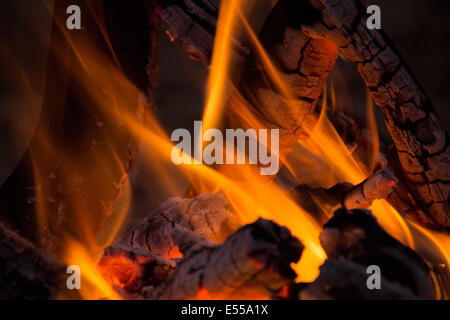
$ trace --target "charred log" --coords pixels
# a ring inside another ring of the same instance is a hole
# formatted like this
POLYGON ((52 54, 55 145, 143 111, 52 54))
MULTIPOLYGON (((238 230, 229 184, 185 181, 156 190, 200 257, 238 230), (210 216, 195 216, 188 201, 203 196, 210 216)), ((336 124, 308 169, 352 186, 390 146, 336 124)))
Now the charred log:
MULTIPOLYGON (((273 9, 260 34, 262 44, 281 73, 283 80, 293 88, 292 96, 287 99, 276 83, 271 82, 267 69, 258 55, 257 50, 249 45, 242 45, 242 39, 235 39, 234 54, 239 60, 247 59, 242 78, 236 81, 236 86, 239 92, 234 92, 235 97, 231 97, 227 109, 228 127, 245 128, 249 127, 248 119, 243 119, 239 112, 240 105, 234 105, 233 98, 239 100, 241 95, 253 106, 249 112, 262 128, 280 128, 280 148, 282 156, 286 155, 297 142, 299 137, 314 126, 320 111, 320 104, 317 103, 322 93, 325 81, 337 58, 337 48, 329 41, 311 38, 302 32, 300 21, 309 21, 314 11, 302 2, 287 0, 281 0, 273 9)), ((210 61, 218 11, 209 1, 173 1, 157 0, 162 9, 161 16, 169 28, 168 32, 173 40, 179 39, 186 51, 191 55, 197 56, 205 65, 209 65, 210 61)))
POLYGON ((199 237, 203 237, 215 243, 223 242, 230 235, 241 225, 239 218, 230 207, 226 199, 222 193, 215 194, 204 194, 190 199, 178 198, 171 198, 167 200, 158 208, 151 213, 130 231, 129 234, 122 239, 122 243, 131 246, 147 250, 155 254, 159 254, 167 258, 181 257, 183 252, 190 248, 189 247, 197 242, 199 237))
POLYGON ((320 236, 320 241, 329 259, 346 259, 356 263, 366 268, 374 264, 380 268, 382 276, 393 283, 397 282, 400 285, 408 289, 418 297, 422 299, 430 299, 434 298, 434 290, 433 283, 430 276, 431 271, 428 264, 411 249, 403 245, 384 231, 370 212, 366 210, 354 210, 348 211, 344 209, 340 209, 335 212, 334 217, 324 225, 324 229, 320 236))
POLYGON ((369 290, 366 283, 368 275, 365 267, 349 260, 340 258, 341 259, 328 259, 320 268, 320 273, 314 282, 302 287, 298 287, 295 296, 302 300, 416 300, 418 298, 410 289, 395 282, 389 280, 382 276, 380 281, 382 285, 379 290, 369 290))
POLYGON ((220 245, 214 244, 208 240, 200 241, 186 252, 183 259, 169 278, 163 285, 150 292, 146 298, 153 299, 229 298, 239 296, 243 298, 267 298, 275 294, 285 285, 295 279, 296 273, 291 269, 290 264, 297 262, 300 258, 303 248, 302 244, 292 236, 287 228, 281 227, 271 221, 260 219, 254 223, 241 228, 220 245))
MULTIPOLYGON (((280 129, 280 153, 282 158, 290 152, 301 136, 306 134, 315 125, 320 112, 319 98, 322 94, 325 82, 337 59, 337 47, 327 40, 311 38, 301 31, 301 21, 309 21, 314 13, 303 1, 280 0, 276 5, 267 19, 260 33, 259 38, 266 51, 280 73, 283 82, 290 87, 282 89, 273 79, 263 61, 258 55, 257 50, 253 50, 242 78, 237 86, 241 93, 254 108, 254 117, 267 127, 280 129)), ((237 127, 244 128, 248 126, 243 119, 233 117, 233 106, 230 106, 231 122, 237 127)))
POLYGON ((0 299, 28 299, 32 300, 39 299, 56 299, 59 293, 65 272, 64 266, 54 257, 50 254, 39 250, 33 244, 6 228, 0 224, 0 299))
MULTIPOLYGON (((308 127, 314 126, 320 108, 317 102, 322 90, 324 82, 335 61, 337 52, 333 44, 351 61, 355 63, 375 101, 384 111, 388 128, 394 141, 397 153, 395 157, 391 157, 391 166, 401 183, 388 200, 408 215, 426 226, 449 228, 449 211, 449 151, 446 132, 430 102, 385 34, 380 31, 367 29, 364 8, 353 0, 339 2, 315 0, 309 2, 282 0, 273 9, 260 35, 261 42, 276 66, 282 73, 283 80, 293 88, 294 98, 299 101, 293 104, 282 97, 276 83, 272 83, 255 50, 250 54, 244 76, 237 86, 239 90, 253 107, 251 111, 264 127, 281 129, 281 156, 286 155, 308 127)), ((208 43, 212 43, 212 28, 217 24, 213 19, 217 14, 217 10, 197 9, 211 6, 202 1, 190 1, 188 6, 183 1, 169 2, 175 7, 165 20, 183 42, 190 44, 184 47, 198 47, 204 63, 209 64, 210 46, 206 49, 198 44, 198 33, 209 39, 208 43), (203 26, 201 33, 188 32, 191 25, 203 26)), ((228 116, 232 126, 245 128, 249 124, 230 106, 228 116)))
POLYGON ((316 216, 319 222, 325 223, 329 219, 329 215, 337 209, 341 207, 347 209, 368 208, 375 199, 386 199, 393 189, 398 180, 395 177, 389 169, 385 168, 379 170, 359 184, 354 186, 349 183, 339 183, 329 189, 323 188, 312 188, 307 185, 298 185, 291 193, 293 199, 304 209, 316 216), (328 209, 324 213, 324 208, 328 209))
MULTIPOLYGON (((209 0, 156 0, 159 9, 158 12, 162 21, 167 28, 166 32, 172 41, 178 40, 191 59, 198 60, 205 65, 209 66, 212 55, 215 35, 219 10, 215 3, 209 0)), ((249 49, 239 42, 239 39, 234 39, 233 46, 233 51, 237 59, 242 60, 249 54, 249 49)))
POLYGON ((392 165, 400 170, 395 172, 407 192, 403 197, 413 209, 405 212, 409 215, 427 226, 446 228, 450 227, 449 195, 450 191, 450 149, 448 145, 448 135, 431 102, 425 94, 400 55, 384 32, 377 30, 368 30, 366 26, 367 16, 363 7, 358 1, 352 0, 335 1, 319 0, 310 0, 311 5, 317 9, 321 17, 316 21, 304 26, 303 30, 312 37, 329 40, 338 46, 340 51, 352 62, 356 65, 374 100, 383 110, 387 127, 393 139, 397 154, 398 165, 392 165))
POLYGON ((158 299, 229 298, 234 296, 243 289, 247 298, 269 297, 297 276, 289 265, 300 258, 303 247, 297 239, 291 236, 289 230, 279 226, 272 222, 261 219, 254 223, 238 229, 240 223, 235 213, 229 209, 227 201, 223 195, 219 194, 205 194, 189 199, 174 198, 169 199, 142 221, 126 236, 122 240, 121 244, 107 248, 100 264, 100 268, 110 282, 118 284, 122 295, 134 294, 134 298, 158 299), (158 266, 163 266, 165 271, 163 278, 170 274, 166 281, 157 286, 160 278, 153 280, 155 261, 159 261, 158 266), (127 270, 124 274, 116 270, 127 270), (143 271, 150 268, 150 272, 143 271), (176 266, 174 271, 170 268, 176 266))

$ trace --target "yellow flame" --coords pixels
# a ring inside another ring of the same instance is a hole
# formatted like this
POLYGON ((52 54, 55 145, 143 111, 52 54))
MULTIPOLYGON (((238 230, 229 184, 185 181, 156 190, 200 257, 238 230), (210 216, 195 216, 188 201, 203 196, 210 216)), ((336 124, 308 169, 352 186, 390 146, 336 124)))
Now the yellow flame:
POLYGON ((421 226, 409 220, 409 224, 419 231, 421 233, 428 239, 432 242, 436 249, 437 248, 444 259, 442 261, 442 266, 448 270, 450 269, 450 237, 447 233, 428 230, 421 226))
POLYGON ((72 239, 68 244, 67 250, 63 260, 67 265, 76 265, 80 267, 81 273, 81 287, 80 291, 83 298, 87 300, 103 299, 116 300, 121 300, 120 296, 102 276, 96 268, 102 253, 102 248, 100 247, 93 252, 75 240, 72 239))
MULTIPOLYGON (((228 178, 222 174, 207 166, 198 164, 199 165, 182 165, 180 169, 190 180, 199 192, 213 192, 221 190, 227 197, 239 215, 243 223, 251 223, 259 217, 273 220, 289 228, 295 236, 302 240, 306 248, 299 264, 295 267, 301 281, 312 281, 318 274, 318 268, 325 258, 325 254, 320 245, 318 238, 320 231, 320 226, 279 187, 275 184, 268 184, 266 179, 244 167, 240 171, 241 180, 237 181, 228 178), (197 184, 198 180, 202 184, 197 184)), ((124 120, 140 138, 152 144, 152 155, 161 155, 158 161, 162 163, 171 161, 169 155, 173 147, 172 143, 165 137, 156 134, 147 128, 135 123, 132 117, 124 116, 124 120)), ((192 160, 189 155, 183 154, 189 164, 192 160)))
POLYGON ((226 101, 228 73, 230 67, 232 51, 233 31, 235 26, 236 16, 236 10, 240 4, 240 0, 223 0, 221 4, 217 29, 216 34, 212 59, 207 87, 207 99, 204 111, 203 122, 204 129, 217 127, 226 101))
MULTIPOLYGON (((102 57, 97 51, 94 44, 86 44, 88 56, 80 51, 80 43, 71 43, 72 49, 76 54, 84 70, 74 73, 93 103, 92 108, 100 112, 107 113, 139 140, 151 147, 144 150, 148 166, 156 168, 160 175, 161 188, 173 192, 176 188, 165 169, 170 167, 194 186, 198 192, 214 192, 222 190, 239 215, 243 223, 251 223, 259 217, 273 220, 286 227, 304 243, 305 250, 299 263, 294 267, 299 276, 299 281, 309 282, 315 279, 326 256, 319 242, 320 226, 310 215, 291 199, 282 187, 256 174, 247 166, 238 167, 240 180, 236 181, 209 167, 201 164, 174 166, 170 156, 173 145, 155 118, 151 114, 146 125, 136 120, 136 115, 131 113, 140 91, 123 75, 118 65, 102 57), (109 99, 98 91, 99 87, 108 93, 109 99), (87 73, 89 79, 83 79, 87 73)), ((269 76, 291 107, 295 107, 296 97, 264 49, 241 10, 241 0, 224 0, 221 4, 219 20, 207 89, 207 97, 204 110, 203 124, 205 128, 216 127, 222 116, 228 99, 235 99, 243 109, 234 111, 245 117, 247 122, 262 126, 252 117, 251 106, 245 102, 243 97, 233 93, 234 88, 229 83, 229 70, 232 66, 232 45, 237 19, 242 22, 269 76)), ((72 227, 82 236, 83 243, 68 236, 63 239, 67 244, 63 259, 66 263, 79 265, 89 283, 82 288, 82 296, 87 299, 103 298, 118 299, 118 295, 100 275, 96 268, 102 249, 113 241, 126 218, 131 200, 131 191, 127 187, 121 205, 100 230, 92 228, 89 216, 97 214, 90 211, 82 196, 72 199, 72 205, 76 208, 78 223, 72 227)), ((297 177, 303 179, 308 178, 323 186, 343 181, 355 184, 362 182, 369 174, 372 166, 366 168, 354 158, 326 115, 326 93, 322 112, 316 127, 308 132, 309 138, 300 141, 294 152, 294 160, 314 168, 308 177, 297 177)), ((399 213, 383 200, 374 202, 371 208, 381 225, 392 235, 407 245, 414 247, 414 238, 408 225, 399 213)), ((72 158, 61 149, 48 154, 38 154, 32 157, 36 181, 44 183, 45 179, 41 174, 40 165, 50 157, 57 157, 70 165, 72 158)), ((123 177, 123 183, 127 183, 127 175, 118 157, 114 157, 112 165, 99 158, 92 164, 103 170, 105 175, 120 173, 123 177)), ((421 230, 443 252, 448 264, 448 237, 421 230)), ((45 225, 48 211, 46 195, 39 189, 37 193, 37 209, 40 221, 45 225)), ((372 107, 369 103, 369 128, 375 137, 376 127, 372 107)), ((189 163, 193 162, 190 155, 184 154, 189 163)), ((373 145, 374 156, 378 151, 378 145, 373 145)), ((286 163, 289 168, 296 168, 292 163, 286 163)), ((337 100, 333 90, 333 101, 337 100)), ((41 133, 45 138, 46 132, 41 133)))
MULTIPOLYGON (((313 130, 308 132, 309 139, 299 141, 303 148, 318 156, 328 164, 328 173, 335 173, 339 181, 344 181, 356 184, 360 183, 368 177, 368 172, 358 164, 326 115, 326 88, 324 94, 322 110, 318 123, 313 130)), ((381 202, 383 204, 375 203, 371 208, 375 216, 377 216, 381 225, 389 232, 408 245, 413 246, 412 238, 409 230, 398 212, 389 206, 389 204, 381 202)), ((296 100, 289 85, 284 80, 274 64, 254 33, 243 15, 239 14, 241 19, 252 40, 269 75, 286 99, 291 101, 296 100)), ((376 132, 376 127, 372 124, 371 131, 376 132)), ((372 108, 370 104, 370 114, 373 114, 372 108)), ((298 159, 302 157, 295 157, 298 159)))

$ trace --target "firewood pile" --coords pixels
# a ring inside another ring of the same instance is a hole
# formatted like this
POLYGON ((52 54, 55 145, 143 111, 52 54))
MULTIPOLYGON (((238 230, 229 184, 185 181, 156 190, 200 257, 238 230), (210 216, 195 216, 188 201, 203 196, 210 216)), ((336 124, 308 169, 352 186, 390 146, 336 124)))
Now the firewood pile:
MULTIPOLYGON (((97 268, 108 283, 123 299, 427 299, 448 298, 450 283, 445 271, 389 235, 368 209, 374 200, 385 199, 397 210, 423 227, 446 232, 450 231, 450 152, 447 133, 431 103, 389 39, 382 31, 366 29, 365 8, 356 0, 280 0, 271 11, 259 35, 261 43, 287 83, 296 102, 294 107, 286 101, 276 84, 268 81, 270 71, 256 57, 256 48, 241 39, 235 40, 234 55, 245 71, 233 81, 240 94, 253 106, 252 114, 261 124, 280 129, 280 158, 286 157, 301 137, 307 135, 319 120, 324 86, 339 54, 355 65, 375 102, 383 112, 393 145, 386 149, 370 176, 358 185, 344 182, 327 189, 301 184, 289 192, 293 200, 315 216, 323 227, 319 240, 327 257, 317 277, 313 282, 297 282, 298 275, 292 266, 302 260, 305 244, 292 234, 288 226, 262 218, 245 225, 224 193, 194 193, 189 197, 174 197, 166 200, 112 245, 106 247, 97 268), (381 268, 381 289, 371 290, 367 286, 368 269, 371 265, 381 268), (331 208, 327 215, 322 214, 317 202, 331 208)), ((157 68, 155 31, 160 20, 173 40, 179 41, 190 56, 209 66, 211 60, 219 9, 208 0, 140 1, 143 7, 151 7, 150 31, 136 22, 136 33, 152 43, 137 49, 147 51, 147 61, 140 56, 125 66, 135 76, 134 80, 146 94, 152 109, 155 105, 152 97, 157 68)), ((65 289, 64 264, 46 250, 58 253, 58 242, 47 238, 51 244, 44 250, 0 224, 0 298, 58 298, 65 289)), ((0 191, 2 202, 14 198, 14 204, 7 208, 29 213, 23 203, 26 193, 14 194, 30 175, 30 156, 36 137, 24 159, 0 191)), ((330 118, 337 128, 346 128, 347 145, 356 144, 356 152, 364 153, 367 146, 351 119, 340 111, 330 111, 330 118)), ((61 193, 59 178, 48 182, 55 202, 52 206, 55 219, 49 225, 57 230, 66 220, 64 210, 72 210, 66 205, 70 192, 61 193)), ((103 210, 105 220, 111 212, 114 203, 122 190, 122 174, 107 178, 105 185, 115 186, 102 192, 102 204, 93 205, 92 210, 103 210)), ((118 156, 126 171, 130 169, 137 153, 138 144, 128 136, 118 139, 116 147, 125 151, 118 156)), ((228 126, 247 129, 248 124, 228 105, 228 126)), ((90 166, 77 170, 87 184, 99 178, 90 166)), ((53 116, 51 109, 46 109, 40 125, 47 126, 53 116)), ((93 139, 81 132, 72 145, 93 139)), ((125 39, 117 25, 113 42, 125 39)), ((117 59, 130 59, 123 45, 117 59)), ((49 78, 60 66, 51 62, 49 78)), ((56 166, 52 163, 45 168, 47 177, 56 166)), ((86 119, 86 127, 98 123, 86 119)), ((53 37, 65 41, 55 30, 53 37)), ((76 103, 69 108, 77 109, 76 103)))
MULTIPOLYGON (((329 259, 320 267, 320 275, 311 283, 296 283, 297 274, 290 265, 300 260, 304 248, 300 240, 290 234, 289 229, 267 220, 261 219, 239 228, 237 218, 222 193, 201 195, 190 199, 170 198, 150 214, 117 243, 107 247, 99 264, 99 270, 115 290, 125 299, 328 299, 435 299, 435 285, 432 267, 412 250, 404 246, 385 232, 367 209, 338 209, 324 227, 319 239, 329 259), (369 265, 378 265, 383 271, 381 290, 369 290, 366 284, 368 276, 366 270, 369 265)), ((62 286, 63 265, 49 254, 36 249, 32 244, 2 227, 0 240, 2 260, 2 283, 8 279, 8 286, 2 286, 2 296, 12 298, 54 298, 62 286), (15 258, 17 254, 22 258, 15 258)))
POLYGON ((434 299, 434 290, 429 267, 414 251, 404 246, 387 234, 379 225, 369 211, 361 209, 348 210, 338 209, 331 220, 326 223, 319 239, 329 258, 320 269, 320 275, 314 282, 306 284, 295 283, 296 274, 289 264, 299 262, 304 247, 300 241, 291 235, 289 230, 271 221, 260 219, 253 223, 239 228, 233 225, 236 220, 222 194, 204 194, 191 199, 172 198, 166 201, 146 218, 118 243, 107 248, 100 264, 100 268, 126 297, 149 299, 247 298, 332 299, 434 299), (370 265, 377 265, 388 271, 384 276, 382 290, 368 290, 366 286, 366 268, 370 265), (168 259, 162 257, 173 255, 174 251, 181 252, 183 257, 168 259), (134 272, 126 272, 130 265, 135 266, 134 272))

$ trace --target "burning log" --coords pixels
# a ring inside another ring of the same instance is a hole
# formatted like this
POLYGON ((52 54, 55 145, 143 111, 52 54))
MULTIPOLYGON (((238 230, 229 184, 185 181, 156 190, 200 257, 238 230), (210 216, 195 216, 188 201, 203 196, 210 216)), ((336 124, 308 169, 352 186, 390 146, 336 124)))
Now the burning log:
POLYGON ((220 193, 214 194, 203 194, 191 199, 175 198, 171 198, 167 200, 158 208, 151 213, 142 221, 138 225, 134 227, 128 235, 123 238, 121 242, 127 245, 147 250, 155 254, 161 255, 167 258, 182 257, 181 252, 185 251, 198 241, 198 239, 203 237, 213 242, 218 243, 222 242, 241 225, 239 217, 231 209, 224 195, 220 193))
POLYGON ((320 236, 320 242, 327 254, 328 258, 320 268, 320 275, 311 283, 289 284, 286 296, 291 299, 312 300, 346 299, 355 300, 392 300, 435 299, 437 294, 446 293, 438 291, 447 289, 434 287, 439 285, 431 274, 434 269, 411 249, 402 245, 383 230, 369 211, 359 209, 348 211, 344 209, 340 209, 335 212, 334 217, 325 224, 324 229, 320 236), (380 275, 378 286, 371 288, 368 284, 374 269, 369 268, 378 267, 380 275))
MULTIPOLYGON (((282 97, 279 84, 269 81, 267 66, 254 57, 258 55, 254 48, 246 67, 246 72, 237 87, 254 108, 253 116, 260 121, 263 126, 280 128, 280 153, 283 158, 306 130, 314 126, 320 107, 317 102, 328 74, 334 64, 338 49, 351 61, 355 63, 375 101, 385 113, 387 125, 395 144, 396 155, 390 158, 390 165, 401 182, 388 199, 397 208, 426 226, 445 228, 450 226, 448 194, 449 190, 450 152, 447 141, 447 134, 431 104, 389 40, 383 32, 366 28, 365 8, 353 0, 347 0, 338 2, 317 0, 305 1, 280 0, 272 11, 261 32, 260 39, 270 58, 281 72, 284 81, 293 88, 295 99, 299 101, 294 105, 282 97)), ((172 4, 175 8, 168 17, 163 18, 172 29, 178 30, 175 34, 191 46, 198 47, 198 33, 211 40, 213 32, 210 28, 216 26, 217 9, 198 11, 198 7, 212 7, 204 1, 188 1, 197 10, 190 10, 181 0, 172 4), (199 20, 208 22, 208 28, 203 28, 201 33, 187 32, 187 26, 196 21, 200 25, 199 20), (177 26, 184 26, 184 32, 177 26)), ((249 124, 230 106, 229 119, 232 126, 245 128, 249 124)), ((209 46, 206 51, 202 49, 202 57, 210 58, 209 46)), ((201 58, 205 64, 209 64, 209 59, 201 58)))
MULTIPOLYGON (((315 126, 320 110, 319 98, 322 94, 324 85, 329 73, 334 66, 338 54, 336 46, 329 41, 311 38, 302 32, 300 21, 310 21, 311 9, 302 1, 280 0, 271 12, 262 29, 259 36, 261 43, 280 74, 282 83, 277 82, 265 62, 259 55, 257 50, 253 50, 253 54, 247 63, 246 70, 237 86, 242 95, 247 99, 254 109, 254 117, 267 127, 280 129, 280 155, 282 159, 290 152, 301 136, 305 134, 315 126)), ((233 106, 230 106, 230 116, 233 126, 245 128, 249 125, 244 119, 240 119, 234 116, 233 106)))
POLYGON ((397 180, 388 168, 382 168, 373 172, 375 173, 359 184, 354 186, 349 183, 339 183, 329 189, 321 188, 312 188, 307 185, 298 185, 291 193, 296 202, 300 204, 303 208, 316 215, 319 221, 325 222, 328 218, 328 215, 322 212, 324 207, 328 208, 327 212, 332 212, 341 207, 347 209, 368 208, 375 199, 386 199, 393 190, 397 180))
POLYGON ((343 207, 347 209, 368 208, 375 199, 384 199, 392 192, 393 188, 397 182, 397 180, 390 170, 384 169, 375 173, 360 184, 353 187, 345 193, 342 204, 343 207))
MULTIPOLYGON (((310 1, 319 12, 304 2, 281 0, 272 12, 261 33, 262 43, 293 92, 286 93, 255 51, 247 62, 246 71, 238 84, 239 92, 253 105, 252 114, 263 126, 281 129, 282 155, 288 153, 301 136, 314 126, 319 112, 319 100, 325 81, 336 60, 338 47, 357 65, 376 101, 383 109, 398 152, 399 167, 393 166, 401 175, 403 184, 418 201, 411 200, 416 210, 429 218, 425 223, 448 227, 448 158, 447 135, 429 103, 382 33, 360 30, 365 19, 354 12, 353 2, 343 1, 331 6, 329 1, 310 1), (330 31, 319 23, 311 27, 304 23, 321 21, 337 28, 330 31)), ((166 201, 133 229, 121 242, 106 249, 99 266, 103 275, 125 297, 152 299, 228 298, 233 297, 261 298, 273 296, 284 286, 292 283, 296 275, 289 265, 300 259, 304 247, 287 229, 263 218, 239 229, 241 222, 222 194, 202 194, 192 199, 173 198, 166 201)), ((85 111, 92 101, 85 99, 84 86, 77 82, 75 73, 66 70, 58 58, 61 48, 69 50, 69 41, 56 28, 49 66, 49 83, 62 86, 48 88, 44 110, 36 135, 25 158, 0 193, 1 201, 11 213, 17 206, 7 204, 10 193, 32 186, 36 194, 42 193, 54 221, 47 222, 53 236, 62 224, 70 226, 70 214, 78 210, 69 200, 82 193, 90 200, 87 212, 102 212, 93 227, 97 227, 110 212, 126 183, 126 174, 134 159, 137 143, 127 132, 111 130, 121 126, 110 119, 100 122, 85 111), (76 154, 74 165, 67 168, 71 174, 66 177, 58 157, 51 157, 37 166, 33 154, 52 149, 74 149, 76 154), (85 130, 75 137, 60 125, 76 114, 85 130), (109 167, 116 165, 121 168, 110 175, 95 171, 100 167, 94 160, 99 154, 109 159, 109 167), (107 129, 97 136, 102 142, 91 149, 91 131, 99 127, 107 129), (40 184, 29 184, 33 173, 41 178, 40 184), (68 114, 52 108, 67 103, 68 114), (110 154, 109 133, 115 141, 110 154), (67 88, 67 96, 54 96, 67 88), (93 182, 102 180, 101 189, 93 182)), ((410 249, 405 247, 387 234, 366 210, 338 210, 325 227, 319 239, 329 258, 322 267, 320 276, 311 284, 302 286, 299 293, 300 298, 434 298, 433 286, 428 265, 410 249), (382 271, 383 290, 369 292, 365 286, 368 265, 378 265, 382 271)), ((61 264, 26 241, 0 226, 0 297, 54 297, 59 287, 61 264)), ((191 56, 208 64, 212 47, 217 10, 208 0, 188 1, 161 1, 161 17, 169 24, 170 36, 180 39, 191 56)), ((332 207, 355 208, 368 207, 374 199, 387 197, 397 180, 388 169, 378 170, 359 185, 340 184, 328 190, 309 190, 309 194, 332 207)), ((138 14, 135 32, 143 26, 151 28, 152 45, 119 51, 115 59, 131 62, 122 64, 141 91, 147 91, 151 98, 155 69, 155 16, 148 21, 138 14), (145 53, 145 58, 130 59, 129 52, 145 53)), ((120 27, 112 28, 109 20, 128 6, 110 7, 104 1, 102 5, 108 17, 113 47, 127 38, 120 27)), ((230 126, 247 128, 246 119, 234 115, 232 103, 229 107, 230 126)), ((135 103, 132 110, 140 122, 144 117, 143 104, 135 103)), ((126 15, 131 22, 143 7, 137 6, 126 15)), ((236 50, 243 55, 249 54, 237 41, 236 50)), ((68 62, 78 61, 73 55, 66 55, 68 62)), ((23 208, 24 195, 17 207, 23 208)))
MULTIPOLYGON (((261 219, 254 223, 243 227, 229 236, 222 245, 206 238, 213 235, 195 223, 188 228, 180 215, 190 215, 199 218, 206 214, 217 211, 216 202, 221 202, 222 211, 227 202, 221 194, 206 194, 192 199, 169 199, 147 218, 125 238, 130 244, 142 247, 137 248, 121 244, 108 247, 100 263, 100 269, 122 296, 135 299, 165 299, 232 298, 245 292, 245 297, 252 298, 274 297, 283 286, 287 285, 289 298, 304 299, 435 299, 435 283, 431 274, 436 270, 409 248, 404 246, 385 232, 369 211, 358 209, 352 210, 340 209, 336 211, 333 218, 326 223, 320 237, 321 244, 329 258, 320 269, 320 275, 313 283, 296 284, 292 281, 296 276, 289 264, 299 260, 303 247, 297 239, 291 236, 288 230, 272 222, 261 219), (367 286, 367 267, 377 265, 381 271, 381 290, 370 290, 367 286), (160 238, 166 232, 169 243, 184 255, 178 259, 168 259, 149 251, 153 248, 168 255, 173 252, 162 246, 160 238), (151 216, 157 221, 164 215, 165 223, 151 223, 151 216), (144 230, 141 226, 152 226, 137 238, 132 238, 144 230), (152 240, 151 233, 160 234, 152 240), (192 208, 186 213, 186 204, 192 208), (179 220, 168 220, 169 216, 179 220), (202 236, 194 232, 202 232, 202 236), (144 240, 147 235, 150 240, 144 240)), ((220 218, 216 226, 226 226, 220 218)), ((222 218, 231 213, 217 215, 222 218)))
POLYGON ((149 299, 189 299, 201 297, 218 298, 235 297, 240 290, 245 290, 245 296, 254 298, 267 297, 277 292, 282 286, 295 278, 295 272, 289 267, 290 263, 298 261, 303 249, 301 243, 285 228, 263 219, 237 230, 239 221, 235 213, 229 210, 227 201, 221 193, 215 194, 204 194, 191 199, 170 198, 147 217, 126 236, 122 239, 122 243, 107 248, 100 264, 100 269, 107 279, 125 290, 119 290, 120 294, 149 299), (170 257, 179 259, 166 259, 170 257))
POLYGON ((291 269, 290 264, 299 260, 303 247, 299 240, 292 236, 287 228, 281 227, 273 222, 259 218, 255 223, 247 225, 241 228, 232 235, 221 245, 214 244, 208 240, 199 241, 186 252, 183 259, 166 282, 147 295, 146 299, 182 299, 205 298, 229 298, 233 297, 248 298, 267 298, 279 291, 282 287, 296 278, 296 273, 291 269))
MULTIPOLYGON (((351 210, 339 209, 335 213, 333 218, 324 225, 324 229, 320 235, 320 241, 329 259, 346 259, 365 267, 375 265, 380 268, 382 276, 393 283, 397 282, 401 286, 405 287, 420 299, 433 299, 435 295, 433 284, 430 275, 431 270, 427 263, 411 249, 403 245, 384 231, 370 212, 366 210, 351 210)), ((352 266, 340 261, 333 263, 345 269, 352 266)), ((323 268, 326 274, 331 265, 323 268)), ((319 283, 324 279, 318 279, 319 283)))
POLYGON ((317 9, 322 17, 303 27, 304 32, 315 38, 326 39, 334 43, 347 58, 356 65, 374 100, 384 112, 387 126, 395 145, 396 155, 393 165, 407 193, 402 198, 412 208, 405 213, 424 224, 433 227, 450 228, 449 194, 450 190, 450 149, 448 145, 448 135, 431 103, 389 39, 381 30, 368 30, 366 26, 367 17, 364 8, 359 2, 352 0, 333 1, 321 0, 310 0, 311 5, 317 9))
POLYGON ((62 277, 65 273, 64 266, 50 254, 39 250, 34 245, 17 234, 7 229, 0 223, 0 299, 56 299, 62 282, 62 277))
POLYGON ((120 244, 115 244, 106 248, 98 267, 100 271, 107 281, 112 285, 123 289, 131 294, 145 290, 161 284, 166 281, 176 266, 176 261, 166 259, 159 255, 154 254, 144 249, 135 248, 120 244))
MULTIPOLYGON (((183 48, 189 55, 190 59, 198 60, 205 65, 209 65, 212 55, 215 33, 217 25, 218 11, 217 5, 209 0, 177 0, 175 1, 161 0, 156 1, 159 7, 158 13, 162 20, 168 28, 166 32, 172 41, 179 40, 183 48)), ((238 39, 234 40, 234 54, 241 59, 248 55, 249 49, 239 43, 238 39)))
POLYGON ((411 290, 393 281, 391 281, 382 276, 380 282, 383 284, 379 290, 369 290, 366 284, 368 275, 364 266, 342 258, 340 259, 328 259, 320 268, 320 273, 314 282, 300 289, 295 295, 301 300, 373 300, 414 300, 418 298, 411 290))
MULTIPOLYGON (((266 128, 280 128, 280 153, 285 156, 297 142, 300 136, 305 133, 305 129, 314 127, 320 112, 320 105, 318 101, 327 77, 334 65, 337 55, 337 47, 330 42, 320 39, 313 39, 303 33, 299 22, 313 12, 304 2, 281 0, 273 9, 260 34, 261 42, 272 60, 281 72, 284 81, 293 88, 292 101, 287 101, 277 83, 271 83, 267 68, 258 56, 258 50, 243 45, 235 38, 233 54, 241 60, 247 58, 244 75, 237 83, 238 90, 254 108, 252 115, 266 128)), ((161 7, 160 16, 169 28, 168 32, 173 40, 179 39, 188 53, 198 57, 205 65, 209 65, 210 61, 218 11, 208 0, 188 1, 180 0, 174 1, 157 0, 161 7)), ((230 99, 227 112, 229 123, 228 127, 245 128, 249 126, 248 119, 242 119, 237 108, 230 99)))

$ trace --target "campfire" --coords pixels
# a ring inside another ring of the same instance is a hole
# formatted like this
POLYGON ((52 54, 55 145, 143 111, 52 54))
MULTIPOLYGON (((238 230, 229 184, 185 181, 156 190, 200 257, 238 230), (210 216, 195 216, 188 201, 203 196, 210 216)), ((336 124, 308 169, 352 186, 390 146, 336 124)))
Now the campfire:
POLYGON ((222 0, 219 7, 211 0, 137 1, 135 6, 106 1, 60 1, 55 2, 45 93, 41 117, 26 153, 0 191, 5 224, 0 224, 0 298, 107 299, 449 299, 450 289, 450 227, 449 192, 450 152, 447 133, 434 108, 386 34, 366 28, 367 14, 358 0, 277 0, 258 35, 250 24, 252 1, 222 0), (208 67, 203 118, 194 124, 200 135, 189 136, 188 148, 179 148, 157 119, 158 31, 161 27, 189 56, 208 67), (330 79, 338 58, 357 69, 368 90, 363 121, 338 101, 340 93, 330 79), (171 195, 156 207, 146 208, 142 220, 130 215, 134 204, 132 182, 137 158, 155 172, 158 190, 171 195), (76 3, 83 13, 83 30, 66 29, 67 7, 76 3), (380 138, 375 113, 380 107, 391 139, 380 138), (71 288, 69 266, 79 266, 82 287, 71 288), (244 150, 233 143, 235 132, 259 132, 245 137, 244 150), (223 161, 204 161, 206 148, 209 156, 223 161), (188 181, 189 187, 180 191, 181 181, 188 181), (221 138, 228 136, 233 142, 231 147, 221 138), (276 163, 275 175, 268 169, 276 163))

